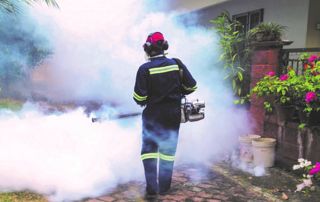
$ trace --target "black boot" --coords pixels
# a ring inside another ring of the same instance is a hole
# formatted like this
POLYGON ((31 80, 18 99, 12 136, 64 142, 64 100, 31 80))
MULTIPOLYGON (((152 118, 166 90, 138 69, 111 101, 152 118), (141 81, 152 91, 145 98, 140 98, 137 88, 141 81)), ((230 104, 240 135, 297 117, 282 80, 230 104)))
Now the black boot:
POLYGON ((157 159, 151 158, 149 159, 147 159, 143 160, 144 170, 145 170, 146 186, 146 194, 149 195, 156 195, 158 191, 157 174, 157 159))
POLYGON ((174 162, 173 161, 169 161, 161 160, 160 158, 159 175, 159 194, 164 195, 168 193, 170 189, 172 179, 173 167, 174 162))

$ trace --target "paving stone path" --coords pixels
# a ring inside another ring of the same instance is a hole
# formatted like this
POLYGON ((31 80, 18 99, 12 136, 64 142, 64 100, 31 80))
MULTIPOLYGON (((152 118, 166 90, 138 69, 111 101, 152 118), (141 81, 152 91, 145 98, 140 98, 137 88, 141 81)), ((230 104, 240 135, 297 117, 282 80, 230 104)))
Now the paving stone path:
MULTIPOLYGON (((201 168, 189 165, 182 166, 176 167, 175 166, 171 191, 167 195, 161 196, 159 195, 157 198, 150 201, 176 202, 180 201, 193 202, 201 202, 205 201, 210 202, 229 201, 242 202, 255 201, 253 202, 264 201, 271 201, 261 194, 251 190, 231 180, 220 173, 214 172, 211 167, 201 168)), ((109 194, 92 199, 87 199, 83 202, 111 202, 118 201, 116 202, 137 201, 147 201, 144 197, 145 184, 142 182, 131 182, 119 186, 109 194)))

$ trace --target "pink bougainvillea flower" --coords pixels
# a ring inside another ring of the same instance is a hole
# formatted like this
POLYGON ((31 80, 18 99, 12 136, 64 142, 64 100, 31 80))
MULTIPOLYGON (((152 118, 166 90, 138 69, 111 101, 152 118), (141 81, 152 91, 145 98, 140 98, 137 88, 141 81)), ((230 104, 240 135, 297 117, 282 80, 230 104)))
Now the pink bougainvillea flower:
POLYGON ((317 61, 318 56, 316 55, 312 55, 308 58, 308 62, 311 63, 315 61, 316 59, 317 61))
POLYGON ((271 77, 274 76, 275 76, 275 72, 273 71, 271 71, 266 74, 271 77))
POLYGON ((309 172, 310 175, 314 175, 320 172, 320 162, 317 162, 315 165, 309 172))
POLYGON ((280 80, 283 81, 287 80, 289 77, 287 74, 284 74, 280 76, 280 80))
POLYGON ((317 98, 317 96, 315 92, 307 92, 305 96, 305 99, 306 103, 309 103, 313 101, 317 98))

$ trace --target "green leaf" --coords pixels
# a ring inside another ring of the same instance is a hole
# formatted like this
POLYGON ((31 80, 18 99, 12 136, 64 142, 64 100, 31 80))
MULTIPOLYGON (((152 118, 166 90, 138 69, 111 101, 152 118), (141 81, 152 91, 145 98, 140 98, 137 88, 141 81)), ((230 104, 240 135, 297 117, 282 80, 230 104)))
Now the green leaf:
POLYGON ((241 88, 240 89, 239 87, 237 92, 240 97, 242 91, 241 88))
POLYGON ((304 123, 300 123, 302 124, 299 124, 298 128, 301 129, 305 128, 306 124, 304 123))
POLYGON ((241 67, 239 66, 236 68, 244 72, 245 70, 241 67))
POLYGON ((232 87, 235 91, 236 86, 236 82, 233 78, 232 83, 232 87))
POLYGON ((239 80, 242 81, 243 81, 243 74, 241 72, 237 72, 239 80))
POLYGON ((238 55, 239 54, 234 54, 232 58, 232 62, 234 62, 236 58, 238 55))
POLYGON ((279 88, 278 86, 276 92, 279 93, 282 89, 281 85, 279 88))

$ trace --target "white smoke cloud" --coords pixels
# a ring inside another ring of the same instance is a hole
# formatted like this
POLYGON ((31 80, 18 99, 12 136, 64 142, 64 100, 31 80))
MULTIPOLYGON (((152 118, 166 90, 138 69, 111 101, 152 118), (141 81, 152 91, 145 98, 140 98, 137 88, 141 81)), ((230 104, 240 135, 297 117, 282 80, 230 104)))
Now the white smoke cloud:
POLYGON ((61 10, 46 9, 43 14, 43 8, 39 9, 41 16, 47 16, 47 18, 39 18, 43 23, 44 28, 49 25, 52 33, 51 38, 55 43, 55 53, 51 60, 46 63, 41 67, 36 70, 46 72, 45 79, 35 82, 35 88, 39 91, 52 99, 65 100, 99 100, 127 104, 129 99, 127 97, 132 95, 132 83, 134 83, 135 73, 139 65, 143 62, 144 56, 142 45, 147 33, 152 31, 141 31, 138 23, 143 24, 143 19, 142 12, 143 6, 142 1, 133 0, 127 1, 107 1, 97 0, 95 1, 60 2, 61 10))
MULTIPOLYGON (((143 43, 150 32, 162 31, 169 42, 169 57, 178 57, 184 62, 197 81, 199 90, 189 97, 203 99, 206 103, 206 118, 199 122, 182 124, 178 147, 176 164, 187 163, 207 163, 233 149, 237 142, 238 136, 246 133, 250 130, 245 111, 234 108, 232 93, 224 84, 221 65, 218 61, 219 50, 217 46, 217 38, 212 30, 205 30, 199 27, 185 27, 176 22, 175 14, 148 12, 142 0, 97 0, 91 1, 80 0, 59 2, 61 9, 57 10, 40 6, 33 8, 33 14, 47 33, 54 46, 54 55, 33 72, 33 90, 53 100, 60 101, 74 101, 97 100, 107 103, 115 103, 129 112, 142 110, 133 103, 132 95, 136 72, 138 68, 144 61, 143 43)), ((9 115, 3 112, 0 121, 1 134, 0 151, 0 190, 21 190, 27 188, 40 193, 49 194, 52 200, 77 199, 84 197, 96 196, 117 185, 132 180, 144 180, 142 165, 139 157, 140 151, 141 119, 128 119, 125 123, 114 121, 92 124, 89 119, 80 109, 63 114, 45 115, 35 108, 26 106, 20 114, 9 115)))
POLYGON ((0 140, 0 189, 5 191, 8 190, 15 190, 30 189, 49 196, 51 200, 56 201, 79 199, 83 197, 96 196, 107 191, 123 181, 143 179, 142 169, 142 165, 139 159, 140 155, 140 131, 138 125, 139 121, 134 120, 129 127, 124 127, 116 122, 106 122, 102 124, 94 124, 86 117, 81 109, 76 110, 72 112, 63 114, 44 115, 38 112, 39 110, 34 105, 26 104, 24 108, 19 114, 3 115, 0 118, 1 135, 0 140))

